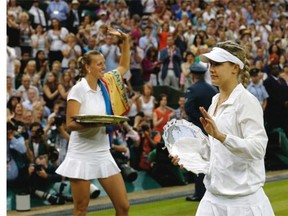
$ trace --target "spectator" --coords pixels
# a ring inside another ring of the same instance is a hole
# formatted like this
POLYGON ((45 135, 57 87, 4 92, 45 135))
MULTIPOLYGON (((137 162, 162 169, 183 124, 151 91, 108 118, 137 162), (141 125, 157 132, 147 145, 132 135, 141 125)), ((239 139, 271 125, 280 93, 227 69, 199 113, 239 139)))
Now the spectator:
POLYGON ((77 81, 79 77, 79 71, 77 67, 77 61, 75 59, 71 59, 68 63, 68 69, 71 76, 71 79, 73 83, 74 85, 76 81, 77 81))
POLYGON ((272 65, 275 64, 275 65, 279 64, 280 56, 280 52, 278 46, 276 44, 272 44, 269 48, 269 59, 268 64, 272 65))
POLYGON ((78 0, 72 0, 70 6, 70 8, 67 19, 67 25, 66 25, 69 32, 73 33, 75 36, 77 33, 80 25, 81 17, 81 11, 79 9, 80 4, 78 0))
MULTIPOLYGON (((92 16, 86 15, 82 18, 82 21, 79 27, 78 32, 81 30, 88 29, 92 30, 93 25, 94 27, 94 22, 92 18, 90 17, 92 16)), ((95 32, 94 33, 95 35, 95 32)))
POLYGON ((49 56, 48 55, 48 46, 46 38, 47 34, 46 30, 45 32, 42 25, 38 24, 36 24, 35 27, 35 32, 31 37, 31 45, 33 49, 32 54, 33 57, 35 58, 38 51, 42 50, 45 54, 45 57, 49 56))
MULTIPOLYGON (((25 140, 25 146, 28 142, 29 136, 28 129, 29 129, 25 124, 24 114, 26 111, 21 102, 18 102, 15 106, 12 112, 12 115, 9 121, 13 124, 16 128, 17 133, 22 136, 25 140)), ((31 161, 32 159, 32 153, 28 148, 26 152, 26 153, 29 160, 31 161)))
POLYGON ((179 88, 179 79, 181 71, 181 61, 182 59, 180 49, 174 45, 174 40, 173 36, 168 36, 167 39, 167 47, 161 50, 159 60, 163 63, 162 68, 160 74, 160 83, 163 85, 171 86, 178 90, 179 88))
POLYGON ((60 100, 62 101, 65 108, 66 108, 66 104, 67 96, 73 85, 73 81, 69 70, 65 70, 62 74, 60 81, 58 85, 58 91, 60 96, 60 100))
POLYGON ((84 54, 85 53, 91 50, 97 50, 99 49, 96 42, 97 41, 95 37, 96 36, 91 36, 88 41, 87 47, 86 45, 83 50, 84 50, 84 54))
POLYGON ((64 57, 62 61, 62 71, 68 68, 68 61, 72 59, 76 59, 81 56, 82 50, 81 52, 81 47, 77 44, 76 37, 73 33, 69 33, 66 37, 65 39, 65 43, 62 45, 61 49, 63 57, 64 57))
MULTIPOLYGON (((49 65, 48 60, 45 56, 45 52, 42 50, 38 50, 40 51, 37 51, 35 56, 36 68, 37 73, 40 77, 41 81, 41 84, 42 85, 47 73, 49 69, 48 66, 49 65)), ((43 87, 41 85, 41 90, 42 88, 43 87)))
POLYGON ((153 47, 158 48, 158 44, 157 39, 153 36, 151 35, 152 29, 152 27, 148 26, 146 26, 144 32, 145 33, 144 36, 141 37, 139 41, 139 47, 143 49, 145 53, 146 53, 148 49, 152 46, 155 46, 153 47))
MULTIPOLYGON (((210 5, 213 3, 207 3, 205 9, 204 13, 202 15, 203 20, 205 24, 209 24, 208 23, 211 19, 215 19, 216 18, 215 15, 215 11, 212 10, 212 6, 210 5)), ((235 18, 234 19, 235 21, 235 18)))
POLYGON ((175 119, 179 120, 183 119, 188 120, 188 117, 185 110, 185 96, 180 96, 178 100, 178 105, 179 105, 177 109, 176 109, 174 114, 171 118, 171 119, 173 118, 177 118, 175 119))
POLYGON ((192 22, 188 22, 186 32, 185 30, 184 37, 187 44, 187 49, 188 51, 193 44, 194 39, 195 35, 193 27, 191 23, 192 22))
POLYGON ((27 165, 29 161, 28 160, 26 154, 26 149, 25 142, 23 137, 17 133, 17 129, 11 122, 7 122, 7 176, 7 183, 8 187, 13 187, 22 188, 26 186, 25 182, 23 181, 23 177, 27 175, 27 165))
MULTIPOLYGON (((24 69, 25 69, 29 60, 31 60, 30 58, 30 54, 28 52, 21 54, 22 56, 21 55, 20 65, 20 69, 18 74, 20 81, 24 73, 24 69)), ((18 81, 17 79, 16 82, 18 81)))
POLYGON ((34 86, 31 85, 31 78, 28 74, 24 74, 21 81, 22 85, 17 89, 18 96, 19 94, 23 100, 24 101, 28 99, 28 92, 30 88, 36 89, 35 90, 37 93, 37 97, 39 94, 38 89, 34 86))
POLYGON ((286 56, 282 54, 281 56, 280 54, 279 62, 279 66, 282 72, 284 69, 285 64, 286 66, 286 61, 288 64, 288 62, 285 57, 286 56))
POLYGON ((264 65, 262 66, 266 66, 268 63, 269 56, 267 55, 269 55, 267 51, 266 55, 265 52, 264 48, 260 47, 258 48, 257 49, 256 55, 254 55, 254 62, 253 62, 255 65, 258 60, 261 60, 264 65))
MULTIPOLYGON (((143 91, 142 94, 137 101, 137 110, 140 110, 138 111, 143 112, 145 118, 152 121, 153 111, 155 107, 155 98, 153 95, 153 87, 151 84, 145 83, 142 90, 143 91)), ((136 120, 135 118, 135 124, 138 125, 138 119, 136 120)))
POLYGON ((37 72, 36 69, 36 61, 34 60, 29 60, 27 63, 27 64, 24 70, 24 74, 29 75, 31 78, 32 80, 34 76, 37 72))
POLYGON ((153 130, 157 131, 162 134, 164 125, 167 123, 174 114, 171 110, 168 109, 167 104, 167 99, 168 99, 166 94, 160 94, 159 97, 158 101, 159 105, 153 112, 153 130))
POLYGON ((250 73, 251 81, 247 87, 247 90, 251 93, 257 98, 261 105, 263 109, 263 111, 265 111, 267 104, 267 99, 269 96, 265 88, 261 82, 260 84, 260 78, 259 74, 260 70, 256 68, 252 68, 254 69, 251 69, 249 73, 250 73))
POLYGON ((53 22, 54 19, 57 19, 61 24, 61 26, 66 26, 67 17, 69 13, 70 10, 68 4, 63 0, 55 0, 50 3, 49 4, 46 10, 48 16, 51 22, 53 22))
POLYGON ((107 34, 107 29, 108 29, 106 24, 102 24, 99 29, 98 35, 97 33, 96 36, 94 33, 93 37, 96 38, 96 41, 97 48, 98 50, 102 42, 106 40, 105 39, 107 34))
POLYGON ((286 81, 282 79, 284 78, 279 77, 280 70, 279 65, 270 65, 270 74, 267 79, 264 80, 263 84, 266 89, 268 94, 269 94, 269 98, 267 100, 267 106, 264 113, 264 118, 267 124, 267 129, 270 133, 274 128, 281 128, 285 130, 287 134, 287 130, 288 120, 287 116, 287 110, 286 112, 287 106, 287 86, 285 90, 286 81))
MULTIPOLYGON (((56 60, 52 63, 52 67, 50 72, 54 73, 59 81, 60 78, 61 76, 61 62, 57 60, 56 60)), ((45 81, 46 80, 47 82, 48 73, 46 73, 45 81)), ((74 60, 76 59, 72 59, 71 61, 74 60)))
POLYGON ((101 52, 104 56, 106 60, 105 62, 106 66, 105 72, 106 72, 110 71, 114 69, 118 66, 119 62, 120 56, 121 55, 119 47, 113 44, 113 36, 109 35, 107 35, 106 38, 106 43, 100 47, 100 50, 101 52))
MULTIPOLYGON (((33 104, 32 116, 33 122, 37 122, 41 124, 42 128, 46 127, 47 123, 47 121, 45 117, 44 116, 44 105, 40 102, 36 103, 33 104)), ((51 112, 49 109, 49 113, 48 116, 51 112)))
POLYGON ((67 131, 66 128, 66 122, 65 111, 62 110, 63 107, 58 107, 60 108, 55 116, 50 118, 47 124, 45 129, 48 130, 47 135, 49 141, 58 152, 59 153, 58 157, 57 157, 57 153, 55 152, 53 157, 56 157, 52 160, 57 159, 57 166, 61 164, 63 161, 66 155, 68 147, 68 143, 70 136, 67 131))
POLYGON ((141 151, 140 156, 139 167, 141 170, 145 170, 147 171, 151 169, 151 161, 149 161, 148 156, 151 151, 160 143, 161 139, 161 135, 159 131, 153 129, 152 131, 150 124, 149 126, 149 122, 142 124, 140 134, 140 147, 141 151))
POLYGON ((20 22, 19 21, 20 37, 20 42, 21 54, 24 53, 29 53, 29 56, 33 55, 32 54, 32 45, 31 36, 34 32, 34 30, 31 25, 29 19, 29 14, 26 12, 21 12, 19 16, 20 22))
POLYGON ((173 33, 174 42, 175 46, 179 48, 180 50, 181 55, 182 57, 187 49, 187 43, 184 36, 185 30, 183 24, 179 23, 178 23, 174 32, 173 33))
POLYGON ((186 92, 186 89, 191 86, 192 82, 192 74, 190 72, 190 68, 193 63, 194 63, 195 57, 192 52, 187 52, 183 63, 181 65, 180 85, 180 87, 181 91, 186 92))
POLYGON ((167 37, 171 34, 169 30, 169 23, 164 22, 161 27, 161 29, 159 25, 158 32, 158 37, 159 45, 158 49, 159 51, 166 47, 167 45, 167 37))
POLYGON ((43 95, 43 90, 41 80, 40 73, 38 73, 34 75, 32 80, 31 85, 36 87, 38 89, 39 95, 43 95))
POLYGON ((34 89, 36 88, 29 88, 28 91, 28 99, 24 100, 23 103, 22 102, 24 108, 28 110, 33 111, 34 105, 35 104, 39 102, 39 95, 38 95, 36 90, 34 89))
MULTIPOLYGON (((7 67, 6 71, 7 71, 6 75, 10 77, 12 79, 12 83, 11 83, 14 88, 15 85, 15 81, 14 83, 15 75, 15 69, 14 62, 17 56, 16 57, 16 52, 14 48, 8 46, 8 44, 7 44, 6 51, 7 55, 6 60, 7 58, 7 67)), ((9 39, 7 35, 7 43, 9 39)))
POLYGON ((18 18, 20 14, 23 10, 22 7, 18 4, 20 3, 16 1, 18 0, 10 0, 6 2, 8 3, 7 6, 7 10, 8 12, 12 12, 16 14, 16 15, 18 18))
POLYGON ((33 156, 33 162, 38 156, 43 155, 48 155, 49 151, 49 146, 45 140, 44 137, 44 132, 43 128, 39 122, 33 122, 30 126, 30 136, 28 144, 29 148, 32 152, 33 156))
POLYGON ((20 44, 20 29, 19 25, 17 21, 17 17, 16 13, 12 12, 13 11, 9 12, 8 10, 7 17, 7 27, 8 45, 9 47, 13 47, 14 48, 16 52, 16 55, 19 59, 21 55, 20 44))
POLYGON ((225 32, 227 40, 230 40, 235 41, 238 37, 237 27, 235 21, 230 21, 228 25, 228 30, 225 32))
POLYGON ((45 14, 43 10, 39 8, 39 0, 33 0, 32 6, 31 7, 28 12, 29 12, 29 14, 33 16, 33 19, 31 20, 32 26, 35 30, 38 25, 42 26, 46 31, 47 25, 46 18, 45 14))
MULTIPOLYGON (((44 196, 46 195, 45 194, 48 188, 52 183, 61 182, 62 180, 62 176, 61 176, 56 173, 55 172, 56 168, 49 160, 47 155, 40 155, 35 158, 34 163, 30 164, 28 168, 29 178, 28 176, 29 187, 32 194, 49 201, 52 204, 60 204, 62 203, 57 203, 57 197, 53 195, 53 196, 49 194, 49 198, 44 196)), ((47 193, 46 196, 48 195, 47 193)))
POLYGON ((51 110, 52 110, 54 102, 58 99, 59 95, 58 86, 58 78, 56 74, 52 72, 49 72, 47 75, 47 79, 43 86, 43 93, 44 93, 43 97, 46 103, 47 107, 51 110))
POLYGON ((184 13, 187 17, 188 16, 189 19, 192 19, 192 15, 190 10, 187 10, 188 1, 182 1, 181 4, 181 6, 178 11, 175 12, 175 16, 176 20, 181 20, 181 19, 184 13))
MULTIPOLYGON (((33 122, 32 113, 32 111, 24 109, 23 112, 23 120, 25 127, 26 127, 29 134, 30 136, 30 126, 33 122)), ((31 155, 32 155, 30 159, 30 161, 33 161, 33 156, 31 151, 31 155)))
POLYGON ((194 38, 193 44, 190 48, 191 53, 192 52, 195 57, 199 56, 201 48, 202 49, 208 48, 207 47, 207 45, 205 44, 203 36, 199 35, 201 34, 196 34, 194 38))
POLYGON ((104 23, 107 26, 109 26, 110 22, 109 18, 107 16, 107 12, 105 10, 101 10, 98 14, 99 18, 99 20, 95 22, 95 25, 94 26, 95 32, 93 32, 93 36, 95 34, 96 36, 99 32, 100 26, 102 26, 104 23))
POLYGON ((143 7, 143 15, 151 15, 155 10, 156 4, 154 0, 141 0, 141 3, 143 7))
POLYGON ((131 41, 131 54, 130 71, 132 76, 130 82, 132 86, 139 86, 143 85, 143 73, 141 65, 141 63, 144 58, 144 52, 138 45, 137 40, 136 38, 132 38, 131 41))
POLYGON ((17 94, 17 92, 15 88, 13 88, 12 82, 12 78, 10 76, 6 76, 6 91, 7 95, 6 100, 7 103, 12 96, 16 96, 17 94))
POLYGON ((60 22, 58 19, 54 18, 51 21, 51 29, 48 31, 47 36, 47 41, 49 45, 49 54, 48 54, 50 66, 50 68, 52 64, 55 60, 62 61, 63 57, 61 50, 62 46, 65 41, 65 39, 69 32, 68 31, 65 27, 61 27, 60 22))
POLYGON ((21 102, 22 98, 20 96, 14 95, 15 96, 11 96, 7 102, 7 108, 8 108, 10 113, 13 114, 16 104, 21 102))
POLYGON ((139 99, 141 95, 139 92, 133 92, 132 88, 130 88, 126 87, 126 90, 128 98, 129 108, 129 113, 128 111, 127 115, 129 118, 129 125, 133 126, 134 124, 134 119, 139 111, 140 111, 137 107, 137 102, 139 99))
POLYGON ((149 83, 153 86, 155 86, 159 85, 159 77, 158 75, 160 71, 161 62, 158 59, 158 52, 156 48, 152 46, 148 49, 144 58, 141 63, 143 72, 143 79, 144 83, 149 83))
POLYGON ((131 37, 136 38, 137 43, 139 44, 139 41, 143 33, 141 27, 140 28, 140 23, 141 19, 138 14, 134 14, 131 20, 131 37))
POLYGON ((47 125, 50 124, 49 126, 53 125, 54 123, 55 122, 50 120, 58 116, 59 116, 65 112, 65 109, 63 105, 63 101, 59 100, 56 100, 53 107, 53 112, 49 115, 47 119, 48 123, 47 125))

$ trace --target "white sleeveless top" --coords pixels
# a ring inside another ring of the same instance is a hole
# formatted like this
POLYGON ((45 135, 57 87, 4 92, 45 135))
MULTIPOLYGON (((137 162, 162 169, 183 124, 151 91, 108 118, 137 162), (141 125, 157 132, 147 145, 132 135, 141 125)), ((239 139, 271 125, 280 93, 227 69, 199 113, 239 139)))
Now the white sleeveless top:
POLYGON ((145 103, 142 95, 139 99, 140 99, 141 103, 141 111, 144 112, 145 116, 146 115, 152 116, 154 108, 154 96, 150 96, 150 98, 148 102, 149 103, 145 103))

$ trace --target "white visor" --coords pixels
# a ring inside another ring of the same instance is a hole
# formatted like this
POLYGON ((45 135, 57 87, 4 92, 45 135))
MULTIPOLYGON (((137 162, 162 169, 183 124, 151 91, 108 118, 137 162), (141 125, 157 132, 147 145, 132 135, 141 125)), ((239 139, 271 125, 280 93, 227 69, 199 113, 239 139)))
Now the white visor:
POLYGON ((200 59, 202 62, 209 63, 209 60, 211 60, 215 62, 221 62, 219 63, 226 62, 231 62, 239 65, 240 69, 242 69, 244 68, 244 64, 240 59, 233 55, 229 52, 223 49, 218 47, 214 47, 209 53, 203 54, 200 55, 200 59))

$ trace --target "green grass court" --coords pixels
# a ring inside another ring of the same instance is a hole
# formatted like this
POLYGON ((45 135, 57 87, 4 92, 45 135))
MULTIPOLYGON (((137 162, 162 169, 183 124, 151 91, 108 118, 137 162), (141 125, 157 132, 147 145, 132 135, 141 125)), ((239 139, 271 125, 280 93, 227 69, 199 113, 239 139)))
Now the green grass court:
MULTIPOLYGON (((130 207, 130 211, 129 215, 134 216, 191 216, 195 215, 198 204, 198 202, 187 202, 184 197, 175 199, 165 200, 157 202, 142 204, 133 205, 130 207)), ((288 180, 280 180, 282 181, 270 182, 265 184, 264 189, 271 202, 276 216, 288 216, 288 180)), ((95 212, 92 212, 87 215, 91 216, 114 216, 114 209, 110 209, 108 210, 103 210, 95 212)))

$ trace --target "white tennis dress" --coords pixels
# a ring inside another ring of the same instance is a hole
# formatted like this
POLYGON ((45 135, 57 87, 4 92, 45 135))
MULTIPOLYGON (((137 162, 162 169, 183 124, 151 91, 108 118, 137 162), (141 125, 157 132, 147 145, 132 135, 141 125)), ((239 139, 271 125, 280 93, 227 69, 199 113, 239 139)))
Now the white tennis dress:
MULTIPOLYGON (((59 174, 71 178, 83 179, 88 180, 98 178, 105 178, 120 172, 120 171, 110 152, 109 139, 105 127, 100 127, 96 128, 91 128, 78 131, 72 131, 69 142, 67 156, 55 172, 59 174)), ((80 82, 73 86, 67 97, 67 101, 72 100, 76 100, 81 104, 79 114, 98 115, 102 115, 106 114, 105 104, 102 92, 98 85, 96 92, 90 88, 85 78, 82 78, 80 82)))

